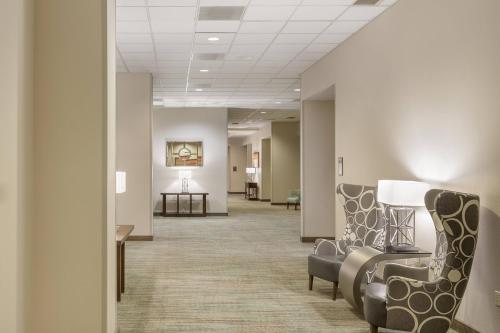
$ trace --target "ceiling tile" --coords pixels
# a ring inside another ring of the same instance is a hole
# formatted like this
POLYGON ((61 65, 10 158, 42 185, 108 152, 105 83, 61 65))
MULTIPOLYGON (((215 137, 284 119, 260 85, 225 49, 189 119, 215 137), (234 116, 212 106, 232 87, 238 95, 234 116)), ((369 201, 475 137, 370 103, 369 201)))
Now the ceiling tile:
POLYGON ((286 21, 275 21, 273 22, 242 22, 241 27, 240 25, 239 33, 276 33, 280 31, 284 25, 286 21))
POLYGON ((321 34, 315 41, 315 43, 323 43, 336 44, 340 43, 346 39, 351 35, 348 34, 321 34))
POLYGON ((160 43, 184 44, 192 44, 194 36, 194 34, 190 34, 186 33, 185 34, 179 33, 170 34, 164 33, 158 33, 153 35, 155 42, 160 43))
POLYGON ((116 20, 119 21, 147 21, 148 19, 147 12, 145 7, 117 7, 116 10, 116 20))
POLYGON ((207 21, 198 21, 196 28, 197 32, 237 32, 240 25, 240 21, 224 21, 211 20, 207 21))
POLYGON ((323 31, 330 23, 331 22, 325 21, 320 21, 316 22, 288 22, 284 28, 283 27, 282 33, 319 33, 323 31))
POLYGON ((181 44, 161 43, 156 43, 155 48, 157 52, 161 53, 165 52, 166 53, 181 53, 190 54, 192 48, 190 44, 181 44))
POLYGON ((197 4, 197 0, 148 0, 149 7, 150 6, 196 6, 197 4))
POLYGON ((150 32, 149 25, 147 21, 118 21, 120 22, 116 22, 116 29, 117 33, 148 33, 150 32))
POLYGON ((275 40, 274 43, 279 44, 291 44, 300 43, 300 44, 313 42, 312 41, 317 37, 317 34, 279 34, 275 40))
POLYGON ((334 6, 351 5, 357 0, 304 0, 302 3, 303 6, 317 5, 334 6))
POLYGON ((249 0, 200 0, 200 6, 246 6, 249 2, 249 0))
POLYGON ((145 60, 143 61, 149 60, 153 60, 156 58, 155 57, 154 53, 150 52, 150 53, 145 52, 129 53, 121 52, 122 56, 125 61, 132 61, 136 60, 138 61, 145 60))
POLYGON ((183 22, 187 21, 194 22, 196 15, 196 7, 155 7, 154 9, 150 9, 150 15, 151 21, 183 22))
POLYGON ((118 43, 152 43, 152 41, 151 34, 143 34, 145 33, 140 34, 122 33, 118 33, 116 37, 118 43))
POLYGON ((371 20, 383 12, 387 7, 377 6, 352 6, 343 13, 339 18, 339 20, 353 20, 358 21, 367 20, 371 20))
POLYGON ((351 34, 357 31, 367 24, 369 22, 367 21, 336 21, 324 32, 327 33, 347 33, 351 34))
POLYGON ((116 0, 116 6, 145 6, 146 4, 146 0, 116 0))
POLYGON ((304 21, 311 20, 320 20, 318 21, 327 20, 334 20, 344 12, 348 7, 346 6, 300 6, 290 19, 292 20, 300 20, 304 21))
POLYGON ((232 42, 235 44, 269 44, 275 38, 276 34, 246 34, 238 33, 235 37, 234 41, 232 42))
POLYGON ((194 46, 194 52, 197 53, 225 53, 229 50, 230 44, 213 45, 198 44, 194 46))
POLYGON ((153 52, 153 44, 151 43, 119 43, 118 46, 121 52, 153 52))
POLYGON ((291 6, 300 4, 301 0, 252 0, 251 4, 253 5, 264 6, 277 6, 275 5, 282 6, 291 6))
POLYGON ((287 20, 292 14, 296 7, 294 6, 248 6, 244 16, 244 20, 249 21, 274 21, 287 20))
POLYGON ((151 22, 151 28, 154 33, 190 33, 194 32, 194 21, 177 22, 173 21, 166 21, 156 20, 151 22))

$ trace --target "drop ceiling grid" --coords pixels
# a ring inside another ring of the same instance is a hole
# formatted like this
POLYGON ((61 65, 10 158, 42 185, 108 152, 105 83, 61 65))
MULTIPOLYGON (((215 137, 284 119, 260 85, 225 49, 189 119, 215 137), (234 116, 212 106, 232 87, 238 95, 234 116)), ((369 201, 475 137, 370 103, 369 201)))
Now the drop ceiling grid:
POLYGON ((298 109, 300 94, 294 90, 299 87, 300 74, 343 41, 396 2, 398 0, 382 0, 375 6, 353 6, 354 0, 130 0, 117 0, 117 67, 118 71, 143 72, 152 72, 154 77, 154 100, 163 100, 168 106, 208 106, 212 105, 259 108, 298 109), (240 21, 204 21, 200 29, 198 17, 200 6, 244 6, 240 21), (199 60, 195 56, 197 52, 217 52, 225 54, 224 60, 210 61, 199 60), (228 22, 233 22, 229 31, 206 31, 205 27, 214 23, 223 30, 228 22), (247 30, 249 24, 261 26, 274 23, 274 31, 267 28, 254 32, 247 30), (221 37, 217 43, 204 40, 211 35, 221 37), (209 69, 209 73, 200 73, 199 69, 209 69), (185 29, 182 34, 173 31, 185 29))

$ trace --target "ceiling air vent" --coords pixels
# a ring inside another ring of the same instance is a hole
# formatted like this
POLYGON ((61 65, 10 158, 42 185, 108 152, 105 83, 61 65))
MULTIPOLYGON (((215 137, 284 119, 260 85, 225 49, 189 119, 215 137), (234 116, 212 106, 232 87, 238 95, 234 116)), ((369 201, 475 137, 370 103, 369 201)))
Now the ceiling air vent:
POLYGON ((353 4, 356 6, 376 5, 377 3, 381 1, 382 0, 358 0, 353 4))
POLYGON ((194 54, 194 58, 195 60, 206 61, 219 61, 224 60, 225 54, 221 53, 196 53, 194 54))
POLYGON ((240 20, 243 13, 245 7, 241 6, 207 6, 203 7, 200 7, 198 20, 202 20, 240 20))

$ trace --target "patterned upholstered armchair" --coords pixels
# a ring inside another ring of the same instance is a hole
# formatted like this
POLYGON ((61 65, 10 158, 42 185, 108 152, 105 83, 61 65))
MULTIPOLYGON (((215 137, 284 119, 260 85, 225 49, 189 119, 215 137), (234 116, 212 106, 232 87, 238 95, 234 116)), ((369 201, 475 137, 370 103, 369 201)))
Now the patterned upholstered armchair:
POLYGON ((476 244, 478 232, 479 212, 479 196, 440 190, 431 190, 426 194, 425 201, 436 228, 437 241, 435 253, 428 267, 424 268, 415 268, 394 264, 387 264, 384 273, 385 284, 379 283, 372 283, 367 286, 364 303, 364 312, 366 320, 370 323, 370 332, 377 332, 378 327, 421 333, 445 333, 449 329, 460 304, 466 288, 471 270, 476 244))
POLYGON ((338 240, 333 240, 319 239, 315 242, 313 254, 309 255, 308 260, 309 286, 309 290, 312 290, 314 276, 333 283, 333 298, 335 301, 338 284, 340 267, 345 258, 353 248, 372 245, 379 241, 383 242, 384 238, 384 224, 378 221, 377 214, 376 188, 368 186, 345 184, 339 184, 337 188, 337 194, 344 208, 346 219, 346 227, 342 239, 338 240))

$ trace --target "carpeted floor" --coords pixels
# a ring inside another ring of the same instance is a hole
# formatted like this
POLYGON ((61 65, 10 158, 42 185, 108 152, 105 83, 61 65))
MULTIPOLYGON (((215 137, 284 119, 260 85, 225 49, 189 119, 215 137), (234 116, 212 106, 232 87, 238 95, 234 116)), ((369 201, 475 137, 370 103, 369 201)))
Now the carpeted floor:
POLYGON ((299 241, 300 211, 287 210, 282 206, 271 206, 267 203, 245 201, 239 196, 230 196, 230 217, 154 219, 155 240, 151 242, 127 242, 127 289, 118 308, 118 322, 121 333, 170 332, 332 332, 368 333, 368 326, 340 296, 336 302, 331 300, 331 283, 315 279, 314 291, 308 291, 307 256, 311 251, 311 244, 304 244, 299 241))

